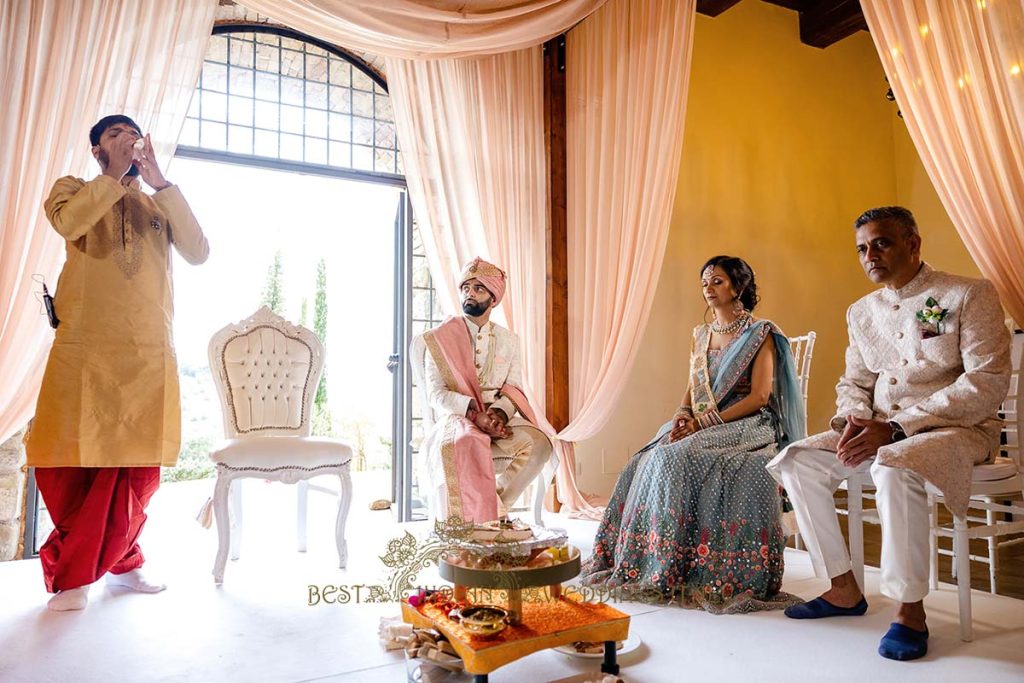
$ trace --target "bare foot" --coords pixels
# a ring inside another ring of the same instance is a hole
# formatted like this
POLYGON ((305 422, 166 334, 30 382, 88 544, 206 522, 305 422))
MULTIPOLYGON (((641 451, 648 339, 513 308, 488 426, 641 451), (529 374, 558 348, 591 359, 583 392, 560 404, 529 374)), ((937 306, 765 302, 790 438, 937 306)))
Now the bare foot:
POLYGON ((48 602, 47 606, 49 610, 56 611, 73 611, 82 610, 87 606, 88 600, 89 585, 79 587, 67 590, 60 591, 53 596, 48 602))
POLYGON ((863 594, 854 578, 852 570, 842 575, 833 578, 831 588, 820 596, 825 600, 836 607, 851 608, 857 605, 864 598, 863 594))
POLYGON ((923 632, 927 630, 926 621, 926 615, 923 606, 923 601, 918 601, 913 603, 902 603, 898 611, 894 621, 919 632, 923 632))

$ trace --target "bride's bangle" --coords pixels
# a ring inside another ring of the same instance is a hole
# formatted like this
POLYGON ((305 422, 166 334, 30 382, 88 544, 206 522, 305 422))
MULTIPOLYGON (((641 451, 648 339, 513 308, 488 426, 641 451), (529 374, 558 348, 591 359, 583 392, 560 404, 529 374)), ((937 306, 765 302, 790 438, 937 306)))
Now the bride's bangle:
POLYGON ((706 429, 713 426, 724 424, 724 421, 717 411, 708 411, 697 418, 698 429, 706 429))
POLYGON ((677 410, 673 418, 673 421, 676 421, 681 418, 684 417, 688 419, 692 419, 694 415, 691 408, 687 406, 680 406, 677 410))

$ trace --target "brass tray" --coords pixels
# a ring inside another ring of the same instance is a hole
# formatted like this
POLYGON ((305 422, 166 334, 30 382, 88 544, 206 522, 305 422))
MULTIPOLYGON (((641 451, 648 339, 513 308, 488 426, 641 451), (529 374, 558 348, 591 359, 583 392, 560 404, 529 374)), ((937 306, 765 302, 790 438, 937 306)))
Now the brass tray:
POLYGON ((570 548, 573 555, 570 560, 546 567, 533 568, 493 569, 470 568, 448 562, 445 558, 440 559, 438 564, 440 576, 447 581, 460 586, 479 588, 512 589, 519 589, 554 585, 564 583, 578 576, 581 570, 580 553, 578 549, 570 548))

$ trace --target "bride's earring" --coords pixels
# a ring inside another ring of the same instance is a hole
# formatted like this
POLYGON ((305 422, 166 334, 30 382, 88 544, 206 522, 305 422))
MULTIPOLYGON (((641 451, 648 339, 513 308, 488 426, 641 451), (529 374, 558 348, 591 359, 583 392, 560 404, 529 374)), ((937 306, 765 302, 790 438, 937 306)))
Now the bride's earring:
POLYGON ((733 303, 733 311, 736 316, 740 315, 744 312, 745 308, 743 304, 737 296, 733 303))

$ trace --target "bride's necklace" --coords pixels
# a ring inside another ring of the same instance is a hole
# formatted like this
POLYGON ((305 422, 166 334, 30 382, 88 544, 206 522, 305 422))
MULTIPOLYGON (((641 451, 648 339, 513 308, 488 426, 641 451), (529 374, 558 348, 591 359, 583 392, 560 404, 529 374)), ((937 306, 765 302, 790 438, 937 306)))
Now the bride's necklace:
POLYGON ((721 335, 728 335, 733 334, 749 326, 752 317, 749 311, 744 310, 736 319, 725 325, 719 325, 717 318, 711 323, 712 331, 721 335))

